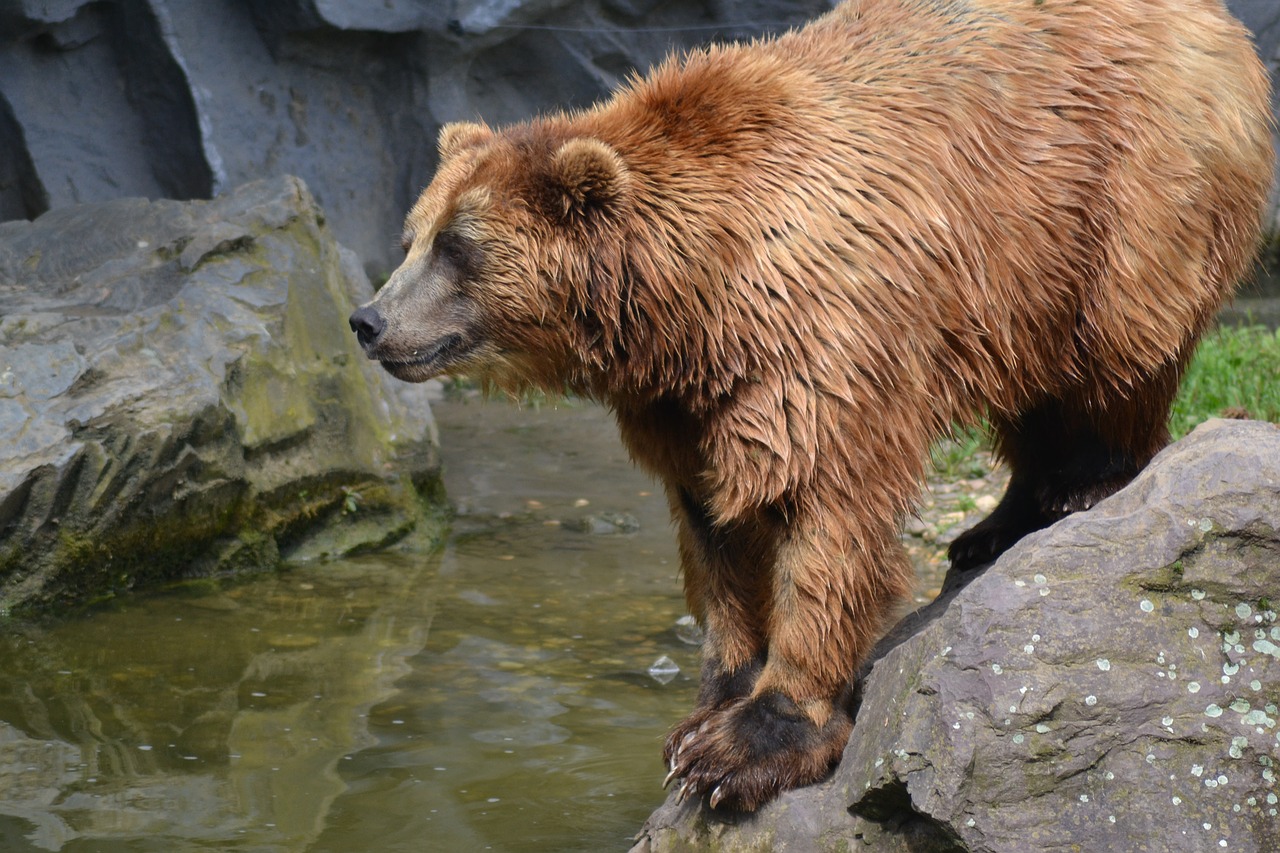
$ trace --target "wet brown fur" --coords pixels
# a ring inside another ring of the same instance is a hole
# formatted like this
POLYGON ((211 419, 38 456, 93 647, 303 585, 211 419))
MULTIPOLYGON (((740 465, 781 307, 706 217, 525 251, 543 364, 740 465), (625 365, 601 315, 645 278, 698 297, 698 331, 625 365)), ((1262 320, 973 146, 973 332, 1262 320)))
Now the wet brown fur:
POLYGON ((1243 31, 1214 0, 868 0, 846 3, 803 30, 754 44, 711 48, 665 64, 596 108, 494 131, 469 123, 442 132, 442 168, 406 220, 407 261, 375 303, 388 329, 368 350, 407 380, 449 370, 479 372, 502 386, 576 390, 611 406, 632 456, 664 482, 677 526, 688 605, 709 631, 699 705, 668 739, 667 757, 690 790, 751 810, 780 790, 819 779, 838 756, 851 726, 842 702, 852 675, 913 580, 896 531, 916 499, 930 443, 952 426, 988 416, 1013 474, 1010 492, 991 518, 952 549, 958 565, 985 563, 1027 532, 1092 503, 1127 482, 1166 441, 1166 411, 1194 344, 1251 259, 1272 167, 1267 81, 1243 31), (447 331, 449 347, 423 367, 405 366, 447 331), (463 245, 447 258, 439 233, 463 245))

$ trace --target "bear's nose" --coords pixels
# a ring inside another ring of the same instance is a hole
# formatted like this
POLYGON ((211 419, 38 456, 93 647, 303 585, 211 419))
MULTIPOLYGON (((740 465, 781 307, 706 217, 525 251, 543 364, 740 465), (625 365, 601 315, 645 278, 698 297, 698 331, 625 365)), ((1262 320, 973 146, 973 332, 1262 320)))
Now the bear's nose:
POLYGON ((386 322, 382 315, 372 306, 365 306, 356 310, 349 318, 349 323, 352 330, 357 336, 359 342, 364 349, 369 350, 376 342, 386 327, 386 322))

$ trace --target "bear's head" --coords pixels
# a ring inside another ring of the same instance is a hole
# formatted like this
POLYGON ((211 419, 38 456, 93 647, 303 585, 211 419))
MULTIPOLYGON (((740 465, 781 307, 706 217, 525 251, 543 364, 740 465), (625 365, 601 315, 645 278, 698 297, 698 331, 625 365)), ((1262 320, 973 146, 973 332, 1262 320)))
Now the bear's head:
POLYGON ((435 176, 407 216, 401 241, 407 257, 373 299, 353 313, 349 322, 368 358, 376 359, 395 377, 415 383, 445 373, 466 373, 511 390, 531 385, 557 390, 586 383, 607 328, 616 326, 617 301, 616 265, 600 262, 620 253, 631 176, 615 149, 593 137, 573 133, 567 124, 548 121, 495 132, 480 124, 458 123, 444 126, 439 139, 440 164, 435 176))

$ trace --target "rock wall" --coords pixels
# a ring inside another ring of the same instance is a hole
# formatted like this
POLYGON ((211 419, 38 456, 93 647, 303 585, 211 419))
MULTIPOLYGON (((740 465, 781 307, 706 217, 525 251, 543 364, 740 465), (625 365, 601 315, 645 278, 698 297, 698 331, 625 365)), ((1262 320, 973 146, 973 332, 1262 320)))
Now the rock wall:
POLYGON ((438 466, 434 426, 423 388, 397 382, 361 355, 345 317, 373 291, 352 253, 339 248, 305 185, 292 177, 249 183, 208 203, 126 199, 60 208, 37 219, 0 224, 0 497, 0 614, 50 609, 165 580, 272 567, 282 558, 345 553, 403 538, 430 515, 419 497, 437 488, 438 466))
POLYGON ((0 219, 32 218, 45 210, 127 196, 181 199, 208 198, 250 180, 282 174, 301 176, 327 213, 340 242, 358 253, 372 277, 388 272, 399 260, 398 237, 403 215, 434 169, 438 125, 465 117, 507 122, 556 107, 584 106, 606 93, 635 67, 644 68, 674 49, 715 39, 744 37, 797 24, 831 7, 831 0, 524 0, 284 0, 268 3, 229 0, 0 0, 0 219))
MULTIPOLYGON (((635 68, 644 69, 672 50, 719 39, 743 38, 796 25, 833 7, 834 0, 502 0, 353 0, 1 0, 0 5, 0 220, 33 217, 48 209, 127 196, 182 199, 208 198, 249 180, 286 173, 302 177, 330 217, 339 240, 359 255, 374 278, 395 267, 401 217, 433 172, 435 133, 444 121, 481 117, 500 124, 552 108, 583 106, 603 96, 635 68)), ((1280 5, 1234 0, 1229 4, 1258 33, 1263 54, 1274 69, 1280 60, 1280 5)))

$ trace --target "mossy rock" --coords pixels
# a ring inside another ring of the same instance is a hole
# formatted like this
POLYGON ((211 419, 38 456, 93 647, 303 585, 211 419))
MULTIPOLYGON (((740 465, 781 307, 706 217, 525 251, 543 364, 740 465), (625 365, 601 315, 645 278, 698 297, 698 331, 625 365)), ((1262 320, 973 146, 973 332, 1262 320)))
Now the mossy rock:
POLYGON ((0 426, 11 439, 0 450, 0 610, 15 613, 62 609, 132 588, 182 579, 272 568, 283 560, 343 554, 380 547, 409 535, 433 536, 438 525, 439 475, 434 421, 423 388, 398 384, 362 357, 345 321, 350 311, 372 291, 356 259, 335 242, 315 201, 300 180, 285 177, 246 185, 212 201, 186 203, 130 199, 56 210, 34 221, 0 224, 0 338, 6 357, 0 368, 0 426))

